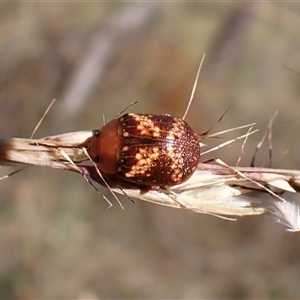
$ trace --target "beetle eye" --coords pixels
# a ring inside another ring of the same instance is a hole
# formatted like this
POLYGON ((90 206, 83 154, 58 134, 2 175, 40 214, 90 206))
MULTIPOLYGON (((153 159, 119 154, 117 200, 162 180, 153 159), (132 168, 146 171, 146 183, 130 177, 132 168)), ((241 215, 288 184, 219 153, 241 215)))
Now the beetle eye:
POLYGON ((100 130, 93 130, 93 137, 98 138, 100 135, 100 130))
POLYGON ((98 163, 99 161, 99 156, 95 155, 96 156, 92 156, 94 157, 92 158, 95 163, 98 163))

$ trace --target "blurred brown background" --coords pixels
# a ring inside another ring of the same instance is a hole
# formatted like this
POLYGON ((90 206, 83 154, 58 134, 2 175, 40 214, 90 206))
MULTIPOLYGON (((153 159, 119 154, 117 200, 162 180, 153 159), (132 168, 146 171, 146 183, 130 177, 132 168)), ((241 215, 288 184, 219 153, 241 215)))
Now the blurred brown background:
MULTIPOLYGON (((271 115, 277 108, 280 112, 273 129, 273 167, 299 169, 300 91, 300 3, 61 3, 0 3, 0 137, 28 137, 53 97, 58 100, 37 132, 36 137, 79 130, 101 128, 104 118, 110 120, 129 104, 139 99, 139 104, 129 109, 136 112, 167 113, 178 116, 183 116, 202 54, 206 55, 197 90, 187 121, 200 133, 213 126, 228 107, 235 103, 214 131, 257 121, 260 132, 251 137, 246 146, 242 164, 248 166, 255 147, 266 129, 271 115)), ((60 171, 35 167, 28 169, 0 183, 0 298, 65 298, 88 299, 111 298, 298 298, 300 294, 300 235, 288 233, 268 217, 249 217, 230 222, 212 217, 140 202, 134 204, 122 197, 125 212, 116 204, 106 211, 107 203, 78 175, 60 171)), ((240 153, 241 142, 212 154, 234 165, 240 153)), ((267 147, 263 147, 257 158, 257 166, 268 159, 267 147)), ((210 146, 221 141, 211 139, 204 141, 210 146)), ((2 167, 0 175, 7 174, 11 169, 2 167)))

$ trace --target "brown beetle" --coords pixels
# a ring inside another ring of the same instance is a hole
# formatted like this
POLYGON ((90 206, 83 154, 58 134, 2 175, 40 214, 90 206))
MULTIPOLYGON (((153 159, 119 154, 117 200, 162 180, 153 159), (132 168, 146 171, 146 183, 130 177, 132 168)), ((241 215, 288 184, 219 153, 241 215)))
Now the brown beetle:
POLYGON ((88 153, 101 172, 116 176, 119 180, 133 183, 141 187, 149 189, 164 188, 182 183, 188 179, 194 172, 199 162, 200 156, 200 148, 198 136, 184 120, 166 114, 162 115, 142 114, 129 113, 107 123, 101 130, 94 130, 92 138, 87 148, 88 153))

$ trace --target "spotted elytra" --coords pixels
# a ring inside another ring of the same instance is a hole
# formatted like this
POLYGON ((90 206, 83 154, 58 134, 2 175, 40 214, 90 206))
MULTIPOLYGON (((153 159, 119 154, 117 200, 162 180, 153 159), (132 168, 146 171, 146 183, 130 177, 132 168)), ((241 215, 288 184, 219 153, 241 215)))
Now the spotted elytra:
POLYGON ((179 184, 187 180, 194 172, 199 162, 200 156, 200 148, 198 136, 186 122, 179 118, 173 117, 167 114, 161 115, 128 113, 107 123, 101 130, 94 130, 92 138, 87 148, 88 153, 101 172, 116 176, 119 180, 133 183, 141 187, 149 189, 164 188, 179 184))

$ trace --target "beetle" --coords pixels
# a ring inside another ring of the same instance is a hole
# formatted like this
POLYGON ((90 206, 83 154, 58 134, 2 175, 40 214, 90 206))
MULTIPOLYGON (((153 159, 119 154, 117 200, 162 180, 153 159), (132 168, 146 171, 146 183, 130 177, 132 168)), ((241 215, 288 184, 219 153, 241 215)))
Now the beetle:
POLYGON ((101 172, 115 176, 119 180, 132 183, 142 188, 150 189, 167 188, 184 182, 189 179, 196 169, 200 159, 200 147, 198 134, 182 119, 174 117, 168 114, 157 115, 153 114, 146 114, 128 113, 111 121, 103 126, 101 130, 94 130, 93 135, 87 147, 87 152, 101 172))

